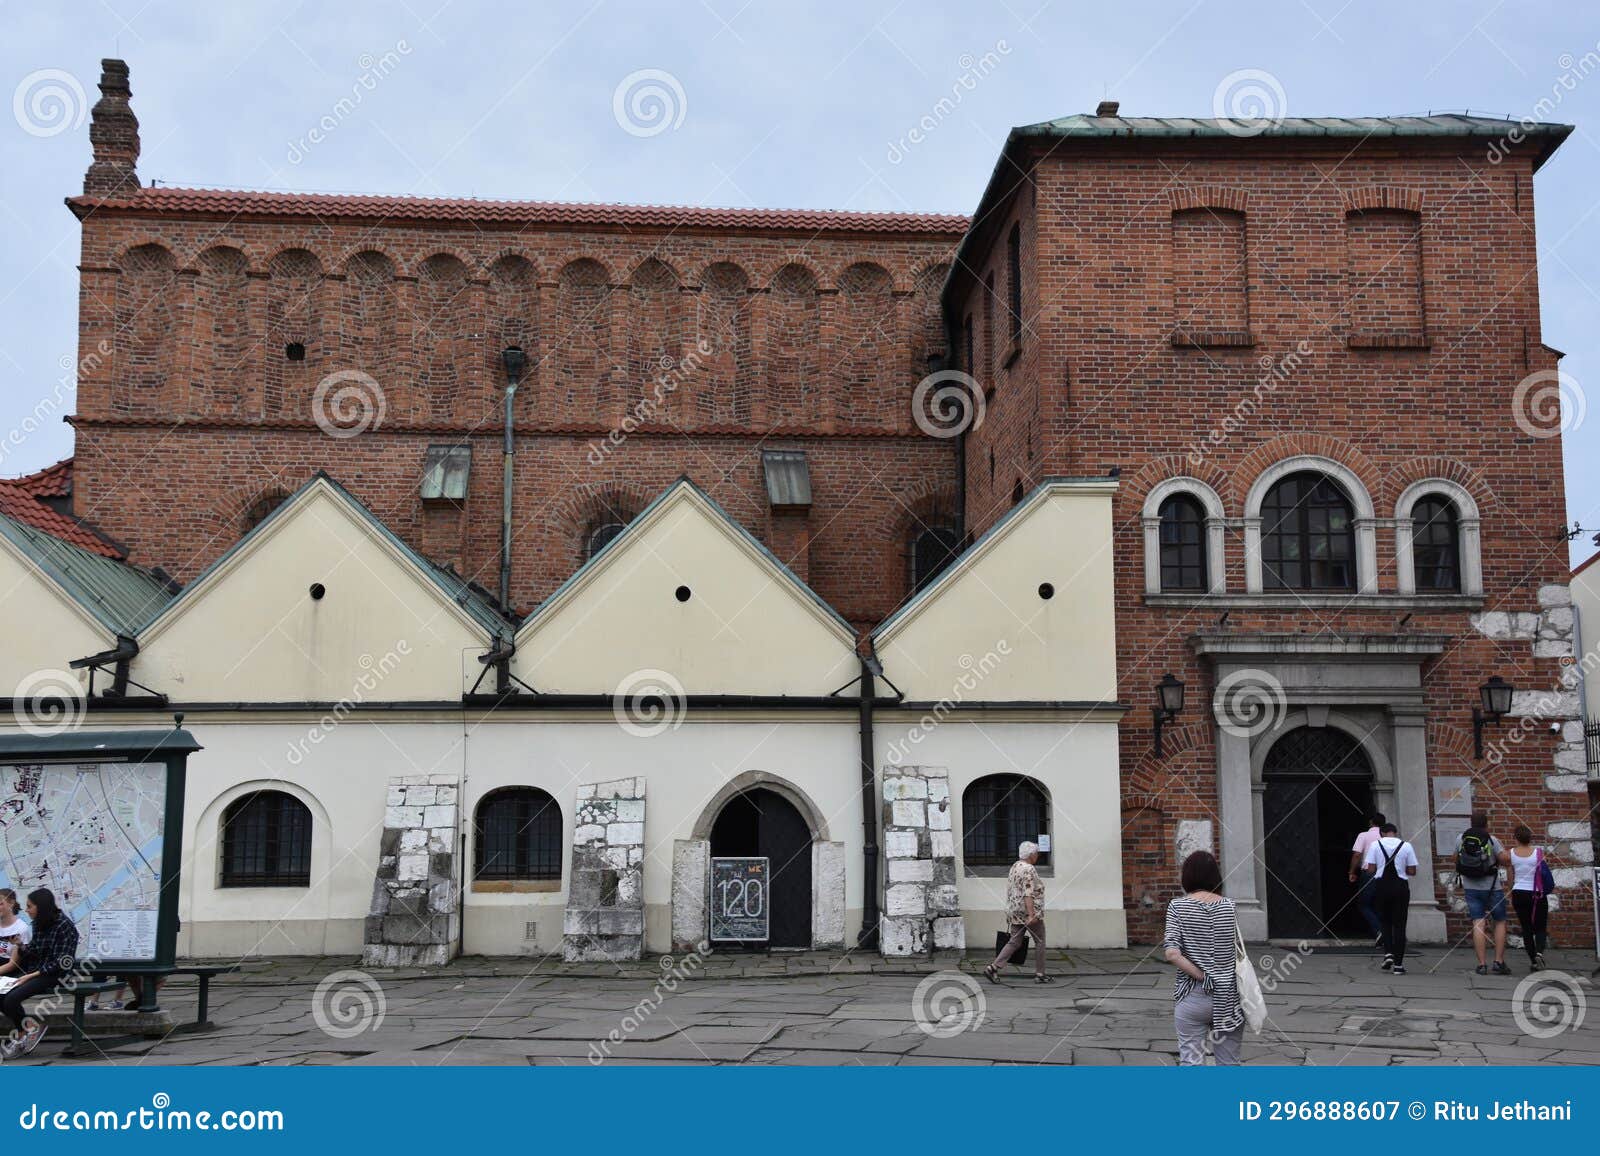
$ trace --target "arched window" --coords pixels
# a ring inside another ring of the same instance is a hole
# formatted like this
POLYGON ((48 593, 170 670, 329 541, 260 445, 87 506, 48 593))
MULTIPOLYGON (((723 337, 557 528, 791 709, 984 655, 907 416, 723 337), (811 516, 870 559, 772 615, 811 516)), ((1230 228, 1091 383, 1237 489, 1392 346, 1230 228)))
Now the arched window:
POLYGON ((1419 499, 1412 508, 1415 584, 1417 591, 1460 592, 1461 586, 1459 515, 1454 503, 1436 493, 1419 499))
POLYGON ((919 591, 941 573, 959 551, 959 540, 954 528, 946 526, 922 528, 914 534, 911 545, 912 593, 919 591))
POLYGON ((1202 592, 1208 589, 1205 513, 1198 499, 1189 494, 1176 494, 1162 503, 1159 510, 1160 526, 1160 558, 1161 572, 1160 589, 1164 592, 1196 591, 1202 592))
POLYGON ((1261 506, 1261 534, 1264 588, 1309 591, 1356 589, 1356 548, 1352 504, 1343 490, 1328 477, 1310 470, 1286 475, 1267 492, 1261 506))
MULTIPOLYGON (((1040 835, 1049 835, 1049 804, 1046 795, 1036 782, 1021 775, 1001 774, 977 779, 963 792, 963 860, 966 867, 985 866, 1008 867, 1015 862, 1019 844, 1025 840, 1037 842, 1040 835)), ((1039 865, 1046 865, 1051 861, 1049 852, 1040 852, 1039 865)))
POLYGON ((475 845, 474 877, 479 880, 559 880, 561 876, 563 843, 563 823, 559 807, 549 794, 536 788, 514 787, 492 791, 478 805, 474 823, 475 845))
POLYGON ((282 791, 261 790, 242 797, 225 808, 222 821, 222 861, 220 885, 224 887, 307 887, 310 883, 312 816, 304 802, 282 791))
POLYGON ((625 529, 626 522, 615 518, 606 518, 598 521, 587 532, 585 540, 585 559, 591 559, 599 553, 625 529))

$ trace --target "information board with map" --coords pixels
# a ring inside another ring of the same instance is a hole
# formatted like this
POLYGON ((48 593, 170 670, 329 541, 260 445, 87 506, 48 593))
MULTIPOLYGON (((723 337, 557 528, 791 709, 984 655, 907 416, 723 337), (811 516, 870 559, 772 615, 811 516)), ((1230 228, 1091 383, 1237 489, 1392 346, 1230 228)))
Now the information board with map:
POLYGON ((80 931, 80 955, 119 961, 153 961, 157 958, 168 775, 165 762, 0 763, 0 886, 12 887, 23 899, 34 887, 48 887, 80 931))

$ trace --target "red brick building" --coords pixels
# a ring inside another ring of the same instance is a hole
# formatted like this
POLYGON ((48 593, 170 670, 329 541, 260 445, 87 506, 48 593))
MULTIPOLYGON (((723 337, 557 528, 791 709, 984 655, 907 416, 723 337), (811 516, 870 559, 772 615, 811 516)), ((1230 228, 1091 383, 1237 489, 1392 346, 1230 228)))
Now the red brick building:
MULTIPOLYGON (((1558 356, 1540 342, 1531 177, 1569 129, 1456 117, 1242 123, 1121 118, 1115 107, 1013 131, 975 216, 720 210, 141 188, 126 66, 108 60, 91 132, 96 156, 72 209, 83 224, 75 508, 142 562, 190 579, 318 469, 326 469, 416 549, 493 588, 499 562, 505 349, 525 351, 515 398, 511 605, 531 609, 672 480, 687 473, 860 630, 880 622, 955 545, 982 532, 1045 476, 1119 474, 1115 542, 1117 572, 1127 901, 1133 938, 1152 938, 1182 849, 1211 844, 1241 870, 1228 881, 1259 934, 1356 933, 1341 884, 1350 828, 1376 805, 1442 841, 1460 825, 1457 778, 1503 830, 1524 821, 1559 858, 1564 903, 1555 927, 1569 942, 1585 928, 1589 822, 1580 728, 1561 679, 1572 641, 1561 530, 1561 449, 1518 384, 1553 372, 1558 356), (945 365, 970 375, 982 392, 981 417, 939 437, 910 402, 919 381, 945 365), (1512 683, 1520 697, 1476 758, 1472 712, 1490 675, 1512 683), (1157 681, 1170 672, 1188 692, 1155 754, 1150 731, 1157 681)), ((1446 854, 1424 864, 1415 907, 1454 937, 1464 928, 1446 854)))

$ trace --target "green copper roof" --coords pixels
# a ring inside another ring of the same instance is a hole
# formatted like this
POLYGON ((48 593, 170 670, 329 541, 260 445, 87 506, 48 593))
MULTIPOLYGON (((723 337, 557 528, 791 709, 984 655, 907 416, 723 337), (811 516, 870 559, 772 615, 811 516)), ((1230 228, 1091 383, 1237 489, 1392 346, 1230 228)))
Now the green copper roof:
POLYGON ((175 597, 162 580, 135 566, 88 551, 9 517, 0 516, 0 532, 35 566, 84 607, 112 633, 130 635, 175 597))
POLYGON ((1028 137, 1173 139, 1178 138, 1231 138, 1243 141, 1259 138, 1352 138, 1357 139, 1402 137, 1431 138, 1461 137, 1494 140, 1516 133, 1519 139, 1559 142, 1574 130, 1572 125, 1531 122, 1464 114, 1382 117, 1293 117, 1259 122, 1211 118, 1107 117, 1077 114, 1013 129, 1013 135, 1028 137))

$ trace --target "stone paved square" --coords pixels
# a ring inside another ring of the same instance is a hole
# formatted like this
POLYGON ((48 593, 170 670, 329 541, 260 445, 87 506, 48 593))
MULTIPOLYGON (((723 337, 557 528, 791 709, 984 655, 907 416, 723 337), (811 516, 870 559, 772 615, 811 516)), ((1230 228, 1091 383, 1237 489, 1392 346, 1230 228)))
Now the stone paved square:
MULTIPOLYGON (((910 961, 826 954, 687 956, 620 964, 564 964, 555 959, 463 958, 441 968, 355 970, 349 958, 264 961, 214 984, 211 1005, 215 1030, 109 1043, 103 1034, 124 1030, 133 1017, 101 1012, 92 1019, 96 1040, 85 1058, 62 1058, 66 1029, 58 1024, 28 1063, 56 1065, 392 1065, 403 1066, 652 1064, 869 1065, 1171 1065, 1177 1059, 1169 993, 1173 973, 1152 949, 1076 952, 1050 961, 1058 982, 1042 987, 1015 969, 999 986, 982 981, 979 957, 910 961)), ((1580 952, 1553 952, 1536 1000, 1524 965, 1511 977, 1475 976, 1470 949, 1425 948, 1406 977, 1387 976, 1372 955, 1313 952, 1305 957, 1265 947, 1252 952, 1270 991, 1270 1023, 1260 1036, 1245 1035, 1243 1062, 1254 1065, 1600 1064, 1600 1024, 1592 957, 1580 952)), ((179 1025, 194 1017, 194 984, 175 980, 162 990, 162 1002, 179 1025)))

